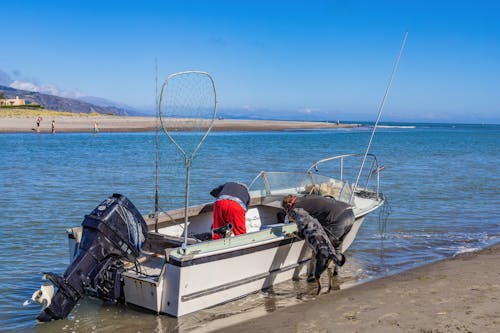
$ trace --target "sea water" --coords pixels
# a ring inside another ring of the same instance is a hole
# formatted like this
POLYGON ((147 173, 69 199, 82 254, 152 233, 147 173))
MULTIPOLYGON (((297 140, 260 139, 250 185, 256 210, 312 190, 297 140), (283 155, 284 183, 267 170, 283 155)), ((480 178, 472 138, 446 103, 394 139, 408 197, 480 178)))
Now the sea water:
MULTIPOLYGON (((22 305, 40 287, 42 272, 63 273, 69 262, 66 228, 80 225, 85 215, 104 199, 113 193, 125 194, 144 215, 154 210, 155 172, 155 133, 145 133, 1 134, 0 140, 0 331, 71 332, 96 332, 115 331, 138 332, 184 331, 209 327, 212 322, 235 319, 239 314, 253 312, 258 315, 300 302, 315 300, 315 286, 302 280, 287 282, 227 304, 198 312, 178 319, 162 316, 129 306, 105 304, 99 300, 88 298, 81 300, 66 320, 37 325, 35 318, 41 309, 36 305, 22 305)), ((366 219, 354 242, 346 254, 347 262, 337 279, 337 284, 346 284, 395 273, 463 252, 475 250, 498 242, 500 234, 500 125, 405 124, 401 126, 387 124, 377 131, 371 150, 385 168, 381 174, 381 189, 387 199, 387 204, 381 212, 390 212, 388 217, 375 212, 366 219)), ((250 182, 261 171, 304 171, 314 162, 323 158, 346 153, 364 153, 370 134, 370 126, 353 129, 277 132, 220 132, 209 135, 194 160, 192 167, 190 200, 193 204, 211 201, 209 190, 226 181, 250 182)), ((176 209, 182 205, 185 187, 185 159, 164 135, 160 134, 159 174, 160 210, 176 209)))

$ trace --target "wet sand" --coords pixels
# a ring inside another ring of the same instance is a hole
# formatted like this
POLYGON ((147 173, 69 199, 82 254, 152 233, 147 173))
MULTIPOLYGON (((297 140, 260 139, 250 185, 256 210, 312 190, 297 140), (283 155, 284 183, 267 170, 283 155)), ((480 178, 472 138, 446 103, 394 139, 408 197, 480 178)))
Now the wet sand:
MULTIPOLYGON (((40 133, 51 133, 51 121, 55 119, 55 128, 56 132, 93 132, 94 128, 94 122, 98 121, 98 128, 100 132, 130 132, 155 131, 157 122, 156 117, 132 117, 110 116, 100 116, 96 117, 88 116, 78 117, 67 117, 45 117, 41 124, 40 129, 40 133)), ((282 121, 258 120, 239 120, 226 119, 215 121, 213 131, 277 131, 290 130, 313 129, 325 129, 357 127, 359 124, 340 124, 324 122, 282 121)), ((35 130, 36 124, 36 117, 0 117, 0 133, 17 132, 31 132, 35 130)), ((176 123, 176 127, 182 131, 183 127, 190 126, 189 122, 184 122, 179 119, 176 123)))
POLYGON ((326 294, 324 292, 314 300, 278 310, 266 315, 246 320, 244 315, 238 318, 232 318, 232 326, 218 327, 216 322, 204 328, 211 331, 216 330, 223 332, 343 332, 426 332, 430 333, 447 332, 500 332, 500 243, 480 251, 460 254, 455 257, 420 267, 395 275, 360 284, 326 294))

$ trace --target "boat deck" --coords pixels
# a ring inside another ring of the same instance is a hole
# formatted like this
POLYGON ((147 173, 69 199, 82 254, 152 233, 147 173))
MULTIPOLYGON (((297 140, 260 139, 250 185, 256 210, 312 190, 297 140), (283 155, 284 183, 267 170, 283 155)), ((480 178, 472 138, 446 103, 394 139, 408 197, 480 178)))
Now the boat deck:
POLYGON ((162 270, 165 263, 165 257, 154 253, 147 252, 143 252, 142 256, 138 260, 137 265, 131 263, 126 267, 127 271, 125 274, 130 277, 134 278, 148 281, 153 282, 157 282, 162 270))

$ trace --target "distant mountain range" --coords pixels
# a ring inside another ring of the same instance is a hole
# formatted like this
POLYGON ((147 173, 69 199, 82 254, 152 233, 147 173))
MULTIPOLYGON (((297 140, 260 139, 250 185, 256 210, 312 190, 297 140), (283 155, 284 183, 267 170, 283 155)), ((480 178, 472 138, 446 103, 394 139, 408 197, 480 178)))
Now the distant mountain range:
POLYGON ((46 109, 58 111, 77 113, 93 113, 119 115, 131 115, 135 116, 140 115, 145 115, 144 113, 125 106, 118 106, 117 104, 101 98, 86 97, 81 99, 66 98, 47 94, 17 89, 0 85, 0 92, 7 98, 16 98, 17 95, 20 99, 25 99, 41 105, 46 109))
MULTIPOLYGON (((93 113, 135 116, 155 116, 155 111, 153 106, 149 111, 138 110, 132 107, 117 103, 103 98, 87 96, 77 98, 69 98, 31 91, 22 90, 2 85, 0 85, 0 91, 7 98, 13 98, 17 97, 39 104, 45 108, 50 110, 61 111, 76 113, 93 113)), ((335 120, 328 113, 318 112, 310 114, 294 111, 282 112, 284 111, 258 110, 252 110, 223 108, 225 109, 219 109, 218 117, 229 119, 281 120, 285 119, 290 120, 303 120, 314 121, 335 120), (284 113, 287 117, 283 117, 284 113)))
MULTIPOLYGON (((60 97, 55 95, 12 88, 4 85, 0 85, 0 92, 7 98, 17 98, 24 99, 40 105, 49 110, 77 113, 92 113, 107 114, 127 116, 155 116, 156 110, 154 106, 142 109, 139 109, 98 97, 86 96, 75 98, 60 97)), ((284 110, 256 109, 250 110, 242 108, 218 108, 217 118, 234 119, 263 120, 286 120, 309 121, 334 121, 341 120, 345 122, 348 115, 337 112, 333 113, 317 110, 312 111, 302 110, 284 110)))

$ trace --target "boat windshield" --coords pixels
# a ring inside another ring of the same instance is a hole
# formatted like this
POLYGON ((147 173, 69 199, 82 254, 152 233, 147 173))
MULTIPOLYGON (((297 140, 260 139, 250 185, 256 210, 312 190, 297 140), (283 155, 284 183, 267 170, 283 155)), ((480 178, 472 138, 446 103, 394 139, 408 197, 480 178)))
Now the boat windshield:
POLYGON ((374 154, 367 154, 368 162, 365 164, 361 174, 361 180, 356 189, 353 188, 363 154, 344 154, 323 159, 315 163, 305 172, 270 172, 262 171, 252 182, 249 187, 251 196, 258 197, 283 196, 287 194, 318 194, 332 197, 339 200, 355 205, 351 195, 353 190, 357 193, 363 193, 365 197, 369 191, 373 197, 379 197, 380 179, 379 173, 384 168, 378 164, 377 159, 374 154))
POLYGON ((289 194, 296 194, 301 195, 314 193, 324 195, 328 195, 340 200, 345 201, 349 199, 350 191, 347 181, 342 182, 339 180, 322 175, 309 172, 305 173, 293 172, 267 172, 261 171, 249 186, 251 197, 274 196, 283 196, 289 194))

